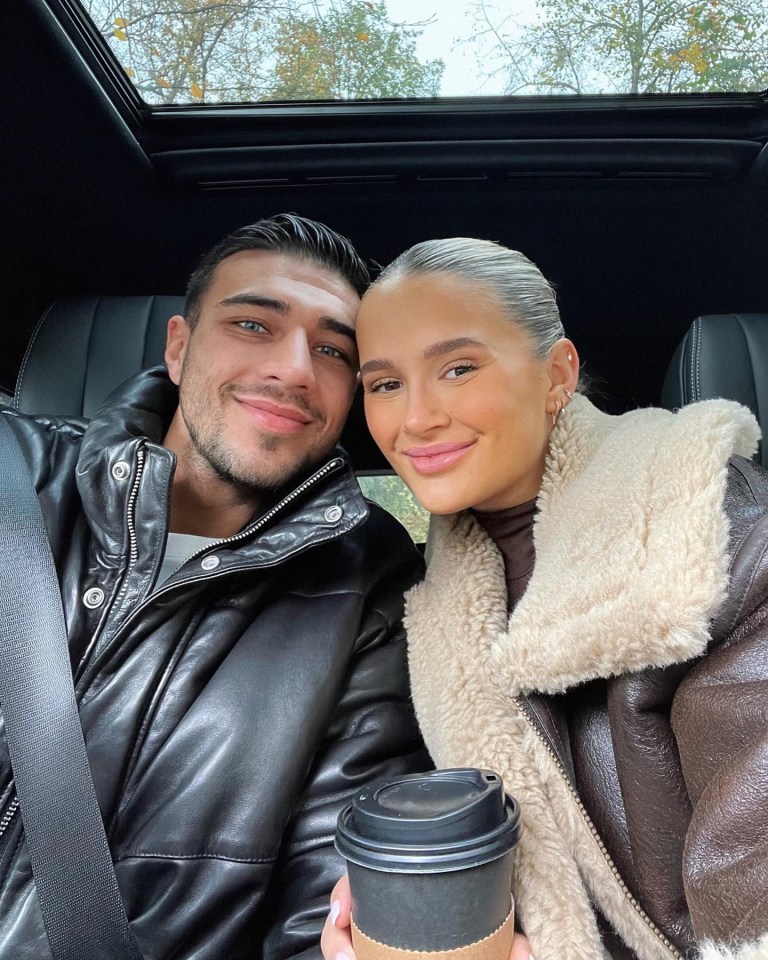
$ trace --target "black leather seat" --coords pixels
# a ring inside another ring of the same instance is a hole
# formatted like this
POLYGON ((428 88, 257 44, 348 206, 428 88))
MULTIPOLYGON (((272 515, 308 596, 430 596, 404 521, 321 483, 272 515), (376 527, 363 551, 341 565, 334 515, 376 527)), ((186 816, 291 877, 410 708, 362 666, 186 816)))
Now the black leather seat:
MULTIPOLYGON (((756 415, 764 434, 768 434, 768 314, 731 314, 707 315, 696 318, 678 347, 669 366, 662 390, 661 402, 664 407, 673 409, 698 400, 721 397, 735 400, 750 408, 756 415)), ((755 459, 768 468, 768 444, 762 443, 755 459)))
MULTIPOLYGON (((29 344, 18 378, 13 404, 20 411, 33 414, 91 418, 108 395, 125 380, 142 370, 163 362, 168 317, 183 312, 184 297, 178 296, 90 296, 63 299, 53 304, 42 317, 29 344)), ((364 421, 361 397, 358 390, 342 440, 357 471, 385 469, 389 467, 371 439, 364 421)))

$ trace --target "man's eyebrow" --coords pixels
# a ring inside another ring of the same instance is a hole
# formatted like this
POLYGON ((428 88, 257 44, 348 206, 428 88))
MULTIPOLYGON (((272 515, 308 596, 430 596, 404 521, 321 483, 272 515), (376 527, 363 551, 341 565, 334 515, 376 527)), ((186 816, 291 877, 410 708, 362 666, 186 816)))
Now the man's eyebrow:
POLYGON ((353 327, 332 317, 321 317, 318 323, 321 328, 349 338, 356 346, 356 340, 355 331, 353 327))
POLYGON ((218 306, 247 305, 269 309, 286 315, 289 311, 288 304, 283 301, 252 293, 244 293, 231 296, 220 301, 218 306))
MULTIPOLYGON (((423 358, 427 360, 439 357, 465 347, 480 347, 485 346, 482 342, 470 337, 459 337, 431 344, 423 351, 423 358)), ((360 371, 361 375, 394 367, 393 361, 382 358, 374 358, 363 364, 360 371)))

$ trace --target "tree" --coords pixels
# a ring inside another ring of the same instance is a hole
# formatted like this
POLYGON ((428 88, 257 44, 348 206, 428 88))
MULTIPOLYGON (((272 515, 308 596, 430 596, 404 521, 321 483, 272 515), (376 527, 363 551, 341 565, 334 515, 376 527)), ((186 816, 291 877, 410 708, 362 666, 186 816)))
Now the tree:
POLYGON ((408 96, 437 95, 443 67, 442 61, 419 62, 415 50, 420 24, 394 24, 387 19, 385 4, 348 0, 195 0, 84 0, 92 17, 144 99, 153 104, 205 102, 251 102, 260 100, 408 96))
POLYGON ((334 2, 326 12, 297 13, 275 18, 275 39, 272 45, 275 55, 275 82, 268 98, 287 100, 339 100, 437 96, 445 64, 437 59, 421 64, 416 55, 417 25, 398 25, 388 21, 385 2, 350 2, 334 2))
POLYGON ((264 56, 260 27, 263 19, 279 9, 280 0, 90 0, 89 12, 143 98, 153 104, 194 102, 203 100, 235 102, 257 98, 266 85, 259 68, 264 56))
POLYGON ((504 75, 507 93, 662 93, 706 91, 758 91, 768 86, 768 0, 549 0, 538 0, 536 21, 519 27, 509 15, 499 14, 488 0, 480 0, 473 9, 478 39, 491 45, 493 66, 485 75, 504 75))

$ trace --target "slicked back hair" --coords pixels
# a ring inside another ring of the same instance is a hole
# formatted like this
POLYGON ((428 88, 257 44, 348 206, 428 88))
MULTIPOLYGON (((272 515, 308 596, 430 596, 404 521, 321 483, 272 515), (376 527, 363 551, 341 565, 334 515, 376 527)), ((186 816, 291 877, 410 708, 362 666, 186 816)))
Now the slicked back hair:
POLYGON ((458 237, 426 241, 413 246, 399 256, 384 270, 376 281, 376 285, 393 282, 403 277, 430 274, 443 274, 481 285, 494 297, 510 320, 519 324, 528 334, 535 356, 542 360, 556 341, 565 336, 553 287, 534 263, 521 253, 494 242, 480 239, 458 237))
POLYGON ((240 228, 222 239, 205 255, 191 277, 186 290, 185 319, 190 327, 194 328, 199 319, 202 298, 212 281, 216 269, 221 262, 232 255, 245 251, 264 251, 292 255, 329 270, 347 280, 360 297, 370 284, 369 271, 349 240, 321 223, 290 213, 285 213, 266 218, 240 228))

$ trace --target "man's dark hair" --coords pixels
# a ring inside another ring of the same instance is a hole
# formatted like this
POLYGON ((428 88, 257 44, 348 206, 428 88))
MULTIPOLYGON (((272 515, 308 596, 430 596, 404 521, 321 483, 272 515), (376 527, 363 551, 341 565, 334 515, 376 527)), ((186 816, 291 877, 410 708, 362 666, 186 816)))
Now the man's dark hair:
POLYGON ((266 218, 238 229, 221 240, 205 255, 189 280, 186 293, 185 318, 190 327, 194 328, 199 318, 201 300, 212 279, 217 266, 226 258, 242 251, 265 251, 293 255, 330 270, 346 279, 361 297, 370 283, 369 271, 349 240, 321 223, 304 218, 293 213, 285 213, 266 218))

